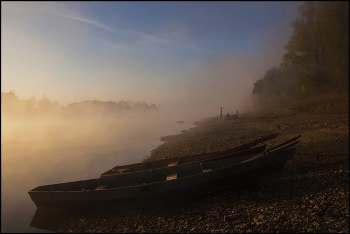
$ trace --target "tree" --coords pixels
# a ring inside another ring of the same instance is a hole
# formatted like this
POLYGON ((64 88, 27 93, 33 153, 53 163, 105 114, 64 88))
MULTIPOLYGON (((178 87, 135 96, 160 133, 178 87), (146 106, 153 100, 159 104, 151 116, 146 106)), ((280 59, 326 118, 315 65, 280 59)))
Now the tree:
POLYGON ((36 112, 37 103, 38 103, 35 97, 33 97, 24 102, 25 111, 26 115, 30 118, 34 116, 35 116, 36 112))
POLYGON ((46 114, 50 113, 52 109, 52 105, 51 101, 47 98, 45 98, 43 99, 38 101, 37 103, 38 107, 37 110, 38 110, 40 114, 46 114))
POLYGON ((8 118, 10 119, 14 119, 19 118, 17 117, 21 115, 21 104, 22 104, 18 97, 15 94, 13 90, 9 90, 11 91, 7 93, 5 92, 1 92, 1 112, 2 117, 8 118))
POLYGON ((295 81, 299 86, 307 87, 308 90, 317 89, 324 87, 335 87, 329 84, 333 83, 344 87, 344 82, 348 82, 349 76, 349 2, 315 2, 306 2, 298 8, 299 17, 290 24, 293 29, 293 33, 289 41, 285 47, 286 52, 283 56, 281 66, 285 67, 291 64, 297 64, 302 68, 301 73, 296 77, 295 81))
POLYGON ((265 74, 263 78, 258 80, 254 83, 254 87, 252 91, 253 95, 257 96, 259 104, 263 106, 273 106, 281 104, 289 100, 294 97, 295 90, 292 84, 292 79, 297 75, 299 71, 299 67, 295 65, 292 65, 285 68, 278 68, 274 67, 268 70, 265 74))

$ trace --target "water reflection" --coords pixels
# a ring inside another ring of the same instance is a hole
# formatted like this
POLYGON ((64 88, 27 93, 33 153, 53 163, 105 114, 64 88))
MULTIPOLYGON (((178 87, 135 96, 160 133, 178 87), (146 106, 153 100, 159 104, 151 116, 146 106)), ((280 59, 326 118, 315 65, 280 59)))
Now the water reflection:
POLYGON ((64 215, 65 214, 56 212, 56 213, 44 210, 38 209, 37 209, 30 224, 30 226, 36 228, 46 230, 52 232, 58 232, 61 226, 65 219, 64 215))
POLYGON ((83 224, 81 223, 77 223, 77 220, 80 220, 80 216, 92 214, 93 213, 84 213, 64 212, 41 209, 36 209, 35 213, 31 221, 30 226, 31 227, 38 229, 44 230, 50 232, 66 232, 72 225, 76 228, 83 224))
POLYGON ((74 229, 74 231, 83 232, 100 232, 100 221, 112 217, 117 218, 119 217, 134 216, 138 214, 146 213, 148 214, 166 210, 170 212, 174 209, 176 209, 176 205, 172 204, 165 205, 161 206, 160 205, 156 206, 135 206, 131 204, 127 206, 118 207, 118 209, 114 209, 87 211, 81 212, 75 211, 60 211, 44 209, 36 209, 35 213, 30 223, 30 227, 43 231, 48 232, 69 232, 70 229, 74 229))

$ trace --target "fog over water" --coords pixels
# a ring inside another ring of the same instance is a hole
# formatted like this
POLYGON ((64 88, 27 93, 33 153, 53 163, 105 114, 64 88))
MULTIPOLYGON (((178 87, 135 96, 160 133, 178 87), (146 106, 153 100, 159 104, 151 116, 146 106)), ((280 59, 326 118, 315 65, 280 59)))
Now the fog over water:
POLYGON ((1 211, 2 215, 2 231, 7 232, 36 232, 40 230, 29 226, 36 209, 35 205, 28 195, 28 191, 40 185, 60 183, 87 179, 98 178, 100 174, 117 165, 136 163, 150 155, 150 151, 162 143, 159 137, 171 134, 177 134, 194 126, 193 123, 196 119, 190 113, 184 114, 170 114, 166 111, 157 110, 124 113, 122 117, 116 118, 109 117, 89 118, 51 119, 47 118, 27 121, 2 121, 1 141, 2 189, 1 211), (184 120, 185 124, 177 124, 178 120, 184 120))
MULTIPOLYGON (((92 111, 89 116, 67 118, 63 117, 51 116, 25 121, 6 119, 1 122, 2 207, 2 231, 7 232, 32 232, 43 231, 29 226, 36 209, 28 194, 29 190, 41 185, 59 183, 96 178, 102 173, 117 165, 129 164, 138 162, 150 155, 150 151, 162 143, 159 138, 166 135, 175 134, 193 127, 193 122, 206 117, 218 116, 219 108, 223 106, 223 115, 234 114, 238 109, 239 113, 253 110, 252 105, 253 101, 251 93, 255 81, 263 76, 266 70, 278 62, 281 50, 277 49, 285 40, 280 40, 270 51, 271 56, 267 57, 265 53, 253 58, 248 56, 225 58, 201 67, 186 75, 166 84, 168 86, 166 99, 158 99, 158 103, 162 104, 157 110, 137 111, 127 111, 120 113, 116 116, 102 117, 94 117, 98 115, 92 111), (177 124, 182 119, 186 124, 177 124)), ((22 99, 20 91, 17 96, 22 99)), ((50 92, 46 95, 50 99, 50 92)))
POLYGON ((161 144, 160 136, 177 134, 192 127, 194 122, 203 118, 218 116, 221 106, 225 115, 252 111, 254 100, 252 94, 254 83, 263 77, 267 70, 279 64, 292 31, 289 23, 296 18, 299 2, 84 2, 1 2, 2 12, 1 93, 13 90, 18 98, 15 104, 9 102, 1 107, 1 171, 2 179, 1 223, 3 232, 36 232, 41 230, 28 227, 36 209, 28 194, 29 190, 41 185, 96 178, 102 173, 117 165, 135 163, 150 155, 150 151, 161 144), (108 101, 117 102, 123 99, 144 102, 158 107, 145 110, 120 111, 109 107, 108 101), (86 108, 84 114, 80 116, 80 108, 67 108, 69 104, 85 100, 101 100, 102 104, 93 109, 86 108), (25 107, 23 112, 16 112, 22 102, 25 107), (32 108, 41 101, 43 109, 32 108), (25 111, 29 111, 26 118, 21 117, 25 111), (47 110, 52 110, 52 114, 43 114, 47 110), (186 121, 178 125, 176 121, 186 121))
POLYGON ((90 115, 79 118, 75 117, 70 118, 49 116, 26 121, 6 119, 1 121, 2 195, 2 231, 7 232, 32 232, 43 231, 29 226, 36 209, 28 194, 29 190, 41 185, 59 183, 96 178, 102 173, 117 165, 129 164, 138 162, 150 155, 150 151, 162 143, 159 138, 162 136, 179 133, 192 127, 194 122, 206 117, 218 116, 219 108, 223 106, 223 115, 234 114, 238 109, 239 113, 253 110, 252 105, 253 101, 251 93, 254 82, 263 75, 266 70, 278 60, 278 50, 271 50, 272 57, 265 59, 263 55, 254 58, 244 57, 229 57, 207 65, 169 84, 172 88, 166 100, 158 100, 162 105, 154 110, 120 112, 117 116, 95 117, 99 114, 90 110, 90 115), (182 119, 186 124, 177 124, 182 119))

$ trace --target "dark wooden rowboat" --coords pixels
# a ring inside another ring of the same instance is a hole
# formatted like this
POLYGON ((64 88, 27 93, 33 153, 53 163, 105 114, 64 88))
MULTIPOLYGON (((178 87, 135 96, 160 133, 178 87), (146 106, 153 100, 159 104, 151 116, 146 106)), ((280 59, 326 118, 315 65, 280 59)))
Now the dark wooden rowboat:
POLYGON ((237 162, 237 163, 247 158, 243 156, 252 157, 259 154, 264 152, 266 145, 261 145, 263 146, 254 147, 250 149, 240 151, 226 154, 219 154, 215 157, 211 155, 208 157, 199 158, 195 161, 194 159, 186 161, 181 158, 179 160, 178 157, 174 163, 173 159, 162 160, 146 163, 133 164, 133 170, 122 171, 118 173, 108 173, 100 175, 99 187, 96 188, 96 190, 103 189, 107 188, 110 184, 114 184, 114 180, 120 180, 116 177, 127 174, 134 173, 151 170, 153 171, 157 170, 162 169, 169 172, 170 174, 177 171, 180 166, 180 168, 184 165, 204 162, 208 162, 217 160, 221 160, 233 158, 239 158, 235 161, 232 161, 232 163, 237 162), (179 162, 180 160, 181 164, 179 162))
MULTIPOLYGON (((153 173, 157 173, 157 171, 164 171, 169 175, 173 175, 176 171, 180 170, 185 165, 198 163, 218 161, 228 159, 233 159, 235 160, 226 161, 231 164, 239 163, 243 160, 246 160, 252 158, 260 157, 264 155, 268 155, 276 151, 283 149, 287 147, 293 146, 299 142, 295 141, 301 136, 299 135, 265 151, 264 152, 265 146, 256 147, 246 150, 241 151, 234 153, 222 154, 224 155, 218 154, 218 156, 205 157, 196 161, 193 161, 179 165, 175 165, 159 164, 153 164, 153 168, 145 168, 146 164, 138 164, 144 166, 143 169, 141 166, 135 169, 139 169, 132 172, 128 171, 123 173, 118 173, 103 175, 100 176, 99 187, 96 188, 96 190, 103 189, 110 187, 116 186, 119 182, 124 176, 128 177, 127 174, 140 172, 145 171, 153 171, 153 173)), ((161 162, 165 160, 160 160, 161 162)))
POLYGON ((228 153, 222 152, 218 152, 211 154, 203 154, 193 155, 181 157, 172 158, 141 163, 131 164, 129 165, 117 166, 108 171, 101 174, 101 177, 112 176, 128 173, 133 173, 139 171, 168 167, 172 167, 185 164, 198 162, 203 161, 208 161, 212 159, 219 158, 241 157, 241 156, 262 153, 266 148, 266 144, 248 149, 235 152, 228 153))
POLYGON ((233 158, 180 165, 175 167, 160 168, 155 170, 140 171, 132 173, 127 173, 116 176, 110 181, 105 189, 95 190, 100 184, 100 179, 85 180, 65 183, 41 186, 34 188, 28 192, 31 198, 38 208, 62 210, 81 210, 99 208, 105 209, 114 207, 118 208, 127 204, 145 204, 150 205, 190 198, 212 192, 246 182, 258 178, 263 174, 277 170, 283 167, 287 160, 293 156, 297 142, 292 142, 273 150, 255 155, 249 155, 233 158))
POLYGON ((180 165, 194 162, 198 162, 204 160, 209 160, 210 158, 214 158, 225 155, 228 157, 238 157, 243 156, 249 154, 256 154, 260 153, 264 151, 266 147, 266 145, 261 146, 252 148, 258 144, 277 137, 278 133, 274 134, 259 138, 253 141, 231 148, 227 150, 193 155, 190 155, 178 157, 166 159, 158 160, 150 162, 139 163, 119 166, 114 167, 111 169, 101 174, 101 176, 113 175, 115 174, 126 173, 159 168, 180 165))

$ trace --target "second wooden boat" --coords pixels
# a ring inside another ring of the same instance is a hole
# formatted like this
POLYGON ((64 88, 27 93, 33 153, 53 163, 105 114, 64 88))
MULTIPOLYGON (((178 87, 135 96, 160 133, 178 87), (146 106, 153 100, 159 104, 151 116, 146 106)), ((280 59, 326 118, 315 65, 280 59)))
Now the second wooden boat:
POLYGON ((210 158, 214 158, 225 155, 228 157, 238 157, 243 156, 249 154, 256 154, 260 153, 264 151, 267 145, 262 145, 257 147, 253 147, 261 143, 273 139, 277 137, 278 133, 262 137, 261 137, 253 141, 226 150, 200 154, 190 155, 172 158, 140 163, 125 165, 116 166, 109 170, 101 174, 101 176, 106 176, 139 171, 159 168, 166 167, 170 167, 178 165, 190 163, 197 162, 204 160, 209 160, 210 158))

